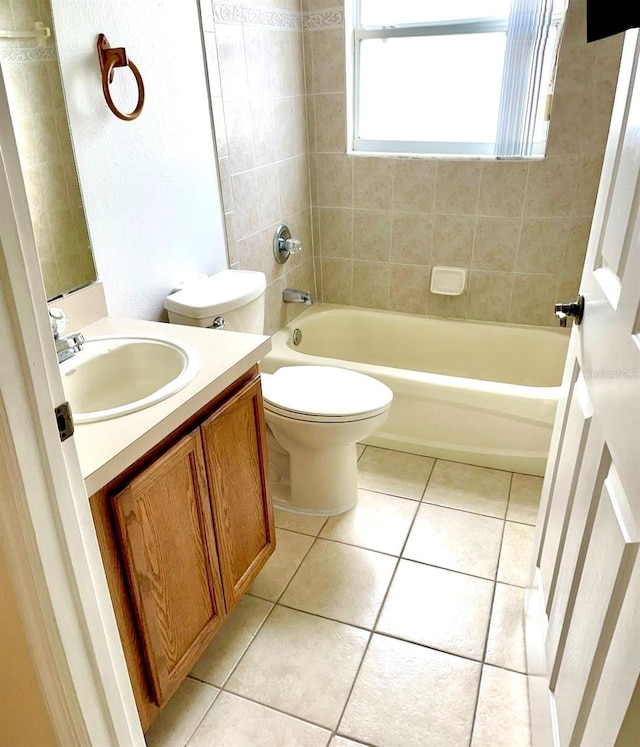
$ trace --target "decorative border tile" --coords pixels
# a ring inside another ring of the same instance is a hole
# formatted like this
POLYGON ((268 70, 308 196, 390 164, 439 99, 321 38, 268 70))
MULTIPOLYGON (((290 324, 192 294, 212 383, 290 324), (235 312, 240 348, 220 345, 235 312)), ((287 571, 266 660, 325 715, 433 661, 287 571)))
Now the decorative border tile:
POLYGON ((246 6, 230 2, 213 2, 214 22, 224 24, 238 24, 260 26, 268 26, 287 29, 301 29, 302 25, 301 17, 299 13, 259 6, 246 6))
POLYGON ((344 28, 344 10, 341 8, 334 8, 321 11, 313 11, 305 13, 303 17, 303 27, 308 30, 315 30, 331 28, 344 28))
POLYGON ((242 24, 243 20, 243 6, 231 3, 220 3, 214 2, 212 6, 213 8, 214 22, 218 23, 233 24, 242 24))
POLYGON ((299 29, 302 27, 301 14, 282 10, 259 7, 244 7, 243 12, 243 23, 246 25, 266 25, 281 28, 299 29))
POLYGON ((48 60, 53 60, 57 57, 55 48, 40 48, 34 47, 32 48, 24 48, 0 49, 0 61, 15 62, 24 62, 48 60))

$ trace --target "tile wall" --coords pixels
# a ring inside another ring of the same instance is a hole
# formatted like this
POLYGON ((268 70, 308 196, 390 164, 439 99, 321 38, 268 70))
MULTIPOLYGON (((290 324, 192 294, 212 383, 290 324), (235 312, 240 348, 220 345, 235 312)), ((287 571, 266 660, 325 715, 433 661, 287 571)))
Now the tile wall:
MULTIPOLYGON (((13 40, 1 39, 0 44, 0 61, 5 79, 36 241, 47 297, 51 298, 95 280, 96 273, 93 262, 70 139, 59 69, 52 39, 43 49, 36 48, 33 40, 13 40)), ((31 29, 36 21, 41 21, 51 28, 52 22, 49 0, 6 0, 0 3, 0 28, 7 30, 31 29)))
MULTIPOLYGON (((333 0, 288 0, 264 0, 260 5, 210 0, 201 4, 231 267, 262 270, 268 275, 267 330, 272 333, 302 308, 280 303, 283 287, 311 288, 324 301, 426 314, 538 324, 555 324, 550 310, 557 299, 571 299, 577 290, 599 177, 621 47, 621 37, 586 45, 584 39, 585 0, 571 0, 560 60, 547 158, 537 162, 495 162, 464 160, 347 157, 345 150, 344 6, 333 0), (428 293, 430 268, 438 263, 469 268, 469 291, 457 299, 428 293), (286 221, 306 248, 282 267, 274 261, 271 247, 274 228, 286 221)), ((12 103, 37 242, 49 298, 95 278, 68 132, 57 64, 52 50, 18 49, 16 43, 3 41, 0 53, 12 103)), ((40 19, 51 24, 49 0, 15 0, 0 7, 0 28, 18 28, 40 19)))
POLYGON ((554 326, 553 303, 573 299, 577 293, 605 146, 621 49, 621 37, 585 44, 585 0, 571 0, 560 58, 546 159, 537 161, 506 162, 471 160, 348 157, 345 152, 344 6, 334 0, 302 0, 305 21, 304 42, 314 235, 319 291, 323 301, 414 313, 554 326), (433 265, 453 265, 469 269, 469 291, 457 298, 428 293, 430 272, 433 265))
POLYGON ((273 333, 303 309, 301 305, 284 305, 281 299, 282 289, 292 287, 315 291, 311 222, 302 29, 299 0, 265 0, 260 4, 217 2, 202 3, 204 35, 226 223, 230 266, 236 268, 264 271, 267 276, 266 332, 273 333), (302 239, 304 252, 292 256, 285 265, 279 265, 273 257, 272 242, 275 229, 279 223, 287 223, 294 237, 302 239))

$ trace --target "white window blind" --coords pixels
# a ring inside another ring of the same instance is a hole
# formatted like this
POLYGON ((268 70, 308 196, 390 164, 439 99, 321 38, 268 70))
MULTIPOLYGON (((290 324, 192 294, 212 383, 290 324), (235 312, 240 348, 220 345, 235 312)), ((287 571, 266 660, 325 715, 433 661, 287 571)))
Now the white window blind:
POLYGON ((562 0, 555 0, 562 8, 554 12, 552 0, 353 0, 353 151, 518 157, 543 154, 547 130, 544 120, 544 101, 552 72, 556 41, 564 7, 562 0))

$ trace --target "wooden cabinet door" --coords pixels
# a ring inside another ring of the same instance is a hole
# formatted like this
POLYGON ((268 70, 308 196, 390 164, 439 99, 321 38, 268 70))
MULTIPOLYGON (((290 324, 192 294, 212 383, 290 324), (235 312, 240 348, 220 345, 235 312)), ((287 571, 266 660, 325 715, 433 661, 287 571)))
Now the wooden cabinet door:
POLYGON ((271 500, 268 480, 266 434, 260 380, 256 377, 250 381, 207 420, 202 426, 205 456, 224 593, 228 610, 235 605, 275 548, 275 536, 271 500))
POLYGON ((204 467, 200 432, 195 431, 182 439, 132 480, 113 500, 114 516, 141 640, 142 652, 156 704, 161 706, 180 684, 219 627, 225 614, 204 467))

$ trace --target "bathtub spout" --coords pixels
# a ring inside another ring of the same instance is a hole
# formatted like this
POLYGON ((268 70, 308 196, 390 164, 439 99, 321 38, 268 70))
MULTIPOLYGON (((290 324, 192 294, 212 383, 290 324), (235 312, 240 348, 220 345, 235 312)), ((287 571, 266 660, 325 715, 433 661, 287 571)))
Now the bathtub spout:
POLYGON ((313 302, 311 292, 288 288, 283 291, 282 297, 283 303, 302 303, 306 305, 311 305, 313 302))

